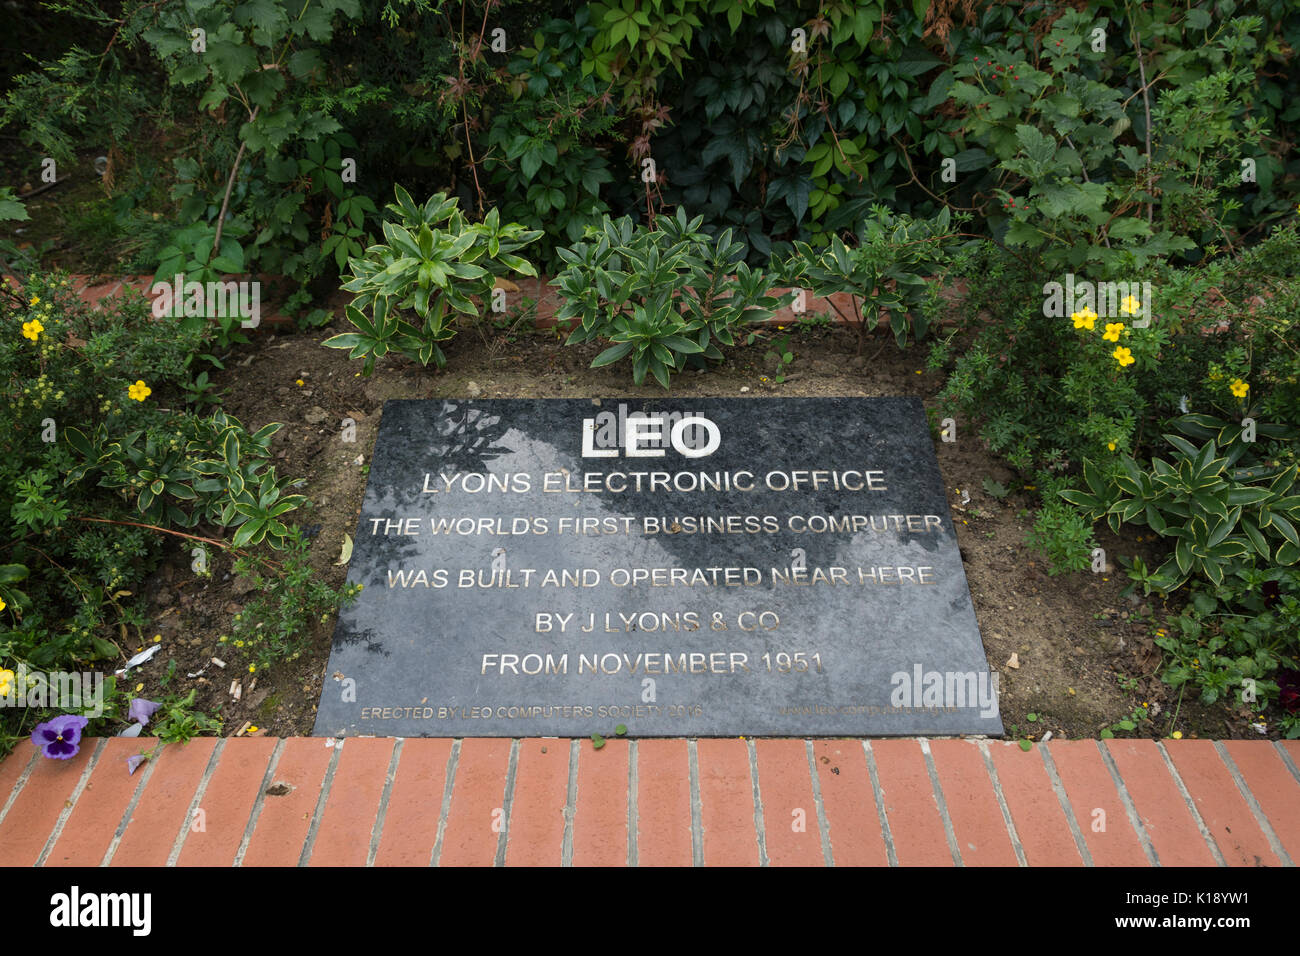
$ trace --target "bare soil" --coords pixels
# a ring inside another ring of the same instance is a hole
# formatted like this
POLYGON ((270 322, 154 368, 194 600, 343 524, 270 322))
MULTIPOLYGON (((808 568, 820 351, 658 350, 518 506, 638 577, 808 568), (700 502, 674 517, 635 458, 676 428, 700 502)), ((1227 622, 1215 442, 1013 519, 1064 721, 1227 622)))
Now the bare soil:
MULTIPOLYGON (((1116 730, 1116 736, 1257 737, 1244 712, 1204 707, 1173 692, 1158 679, 1162 655, 1151 639, 1170 611, 1157 601, 1122 598, 1124 575, 1081 573, 1049 575, 1046 560, 1024 544, 1036 499, 1014 472, 984 448, 973 427, 959 427, 957 441, 935 443, 988 661, 1001 675, 1001 713, 1009 735, 1040 740, 1048 730, 1057 738, 1090 738, 1135 713, 1149 715, 1132 734, 1116 730), (1011 490, 1000 500, 983 491, 986 477, 1011 490)), ((381 360, 368 380, 344 352, 320 347, 321 340, 348 329, 338 318, 331 327, 303 332, 261 330, 251 345, 236 348, 214 380, 225 392, 224 407, 251 430, 273 421, 285 423, 273 443, 279 474, 307 478, 301 490, 314 504, 297 519, 311 535, 313 567, 335 588, 344 584, 347 568, 336 564, 344 537, 355 532, 382 405, 387 398, 481 397, 486 398, 633 398, 663 395, 658 385, 633 386, 626 363, 590 370, 596 347, 564 347, 554 329, 511 333, 465 331, 449 344, 446 371, 425 370, 397 356, 381 360), (356 443, 342 441, 339 423, 346 417, 356 421, 356 443)), ((177 545, 149 584, 150 611, 164 649, 140 677, 146 697, 174 658, 177 664, 168 690, 198 687, 197 709, 222 717, 227 735, 255 726, 259 735, 310 735, 327 667, 334 615, 315 624, 308 653, 256 678, 210 665, 212 656, 231 656, 217 642, 238 610, 256 595, 221 556, 207 581, 190 574, 188 553, 177 545), (230 684, 237 676, 243 685, 241 700, 231 699, 230 684)), ((858 356, 856 332, 825 326, 796 329, 789 345, 796 356, 784 382, 777 384, 763 342, 733 350, 723 367, 674 379, 673 394, 681 397, 918 396, 931 408, 944 376, 923 370, 923 350, 901 350, 877 333, 858 356)), ((1147 553, 1151 543, 1106 535, 1100 539, 1112 563, 1118 554, 1147 553)))

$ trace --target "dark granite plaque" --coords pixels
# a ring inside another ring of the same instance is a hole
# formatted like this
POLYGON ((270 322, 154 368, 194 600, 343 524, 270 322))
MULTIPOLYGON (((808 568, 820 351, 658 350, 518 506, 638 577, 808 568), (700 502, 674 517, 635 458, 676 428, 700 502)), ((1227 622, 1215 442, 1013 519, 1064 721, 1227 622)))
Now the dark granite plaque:
POLYGON ((366 585, 355 607, 341 611, 315 728, 316 735, 447 736, 610 736, 621 723, 629 736, 1002 734, 993 677, 987 665, 922 405, 918 399, 675 399, 649 400, 388 400, 384 408, 348 577, 366 585))

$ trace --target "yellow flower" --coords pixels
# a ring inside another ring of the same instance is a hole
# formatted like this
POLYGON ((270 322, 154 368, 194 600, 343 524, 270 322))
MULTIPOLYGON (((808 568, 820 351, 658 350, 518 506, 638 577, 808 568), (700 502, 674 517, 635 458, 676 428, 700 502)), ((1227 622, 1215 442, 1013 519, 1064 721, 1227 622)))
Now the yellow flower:
POLYGON ((1141 304, 1134 296, 1130 295, 1123 299, 1120 305, 1120 310, 1122 314, 1135 315, 1141 308, 1141 304))
POLYGON ((1171 735, 1173 739, 1181 739, 1183 735, 1182 735, 1181 731, 1174 731, 1171 735))
POLYGON ((1212 381, 1216 381, 1222 378, 1222 373, 1217 371, 1210 373, 1209 378, 1212 381))
POLYGON ((1110 441, 1107 446, 1109 451, 1115 451, 1117 447, 1115 441, 1110 441))
POLYGON ((1073 313, 1071 317, 1074 323, 1074 329, 1085 328, 1090 331, 1093 329, 1095 321, 1099 316, 1089 308, 1085 308, 1083 311, 1073 313))
POLYGON ((34 319, 28 322, 22 324, 22 335, 27 338, 33 341, 37 341, 40 332, 44 331, 44 325, 38 320, 34 319))
POLYGON ((1104 341, 1118 342, 1120 333, 1123 331, 1124 327, 1123 323, 1108 323, 1105 328, 1105 332, 1103 336, 1104 341))
POLYGON ((152 390, 141 380, 137 380, 134 384, 128 387, 129 398, 143 402, 150 394, 152 390))
POLYGON ((305 384, 304 380, 302 379, 297 379, 295 383, 299 386, 304 386, 305 384))
POLYGON ((256 665, 254 664, 250 664, 248 669, 250 673, 254 673, 256 670, 256 665))
POLYGON ((1114 358, 1118 361, 1121 367, 1126 366, 1135 362, 1131 352, 1127 347, 1118 347, 1112 354, 1114 358))
POLYGON ((6 602, 2 599, 0 599, 0 611, 3 611, 7 606, 6 602))
POLYGON ((14 671, 7 669, 0 669, 0 688, 3 688, 0 693, 7 693, 7 686, 13 682, 15 676, 14 671))
POLYGON ((1240 379, 1236 379, 1230 386, 1230 390, 1235 397, 1244 398, 1249 390, 1249 385, 1240 379))
POLYGON ((31 306, 35 306, 39 304, 42 300, 37 296, 33 296, 28 304, 31 306))
POLYGON ((255 733, 260 729, 255 726, 248 727, 246 732, 250 734, 255 733))

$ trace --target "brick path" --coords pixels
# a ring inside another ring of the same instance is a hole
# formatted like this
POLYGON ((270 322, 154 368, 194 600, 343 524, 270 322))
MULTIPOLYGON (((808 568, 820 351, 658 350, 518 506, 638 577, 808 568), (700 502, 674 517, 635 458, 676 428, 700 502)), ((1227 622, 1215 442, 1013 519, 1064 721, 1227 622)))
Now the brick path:
POLYGON ((148 740, 89 739, 69 762, 44 759, 25 741, 0 766, 0 864, 9 865, 665 865, 1117 865, 1292 866, 1300 857, 1300 741, 1052 741, 1024 753, 1014 743, 957 739, 815 740, 784 739, 612 740, 597 752, 588 740, 538 739, 351 738, 337 746, 325 738, 207 738, 168 747, 130 777, 124 759, 150 746, 148 740))

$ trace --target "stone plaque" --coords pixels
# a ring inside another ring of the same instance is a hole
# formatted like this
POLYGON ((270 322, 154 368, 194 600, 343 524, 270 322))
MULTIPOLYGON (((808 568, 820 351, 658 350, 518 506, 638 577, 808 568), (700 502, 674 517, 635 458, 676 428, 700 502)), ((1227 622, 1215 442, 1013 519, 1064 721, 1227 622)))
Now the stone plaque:
POLYGON ((365 585, 356 605, 340 613, 315 729, 317 736, 612 736, 621 724, 629 736, 1002 734, 995 683, 985 657, 923 408, 917 398, 700 399, 667 397, 651 400, 394 400, 385 402, 348 577, 365 585))

